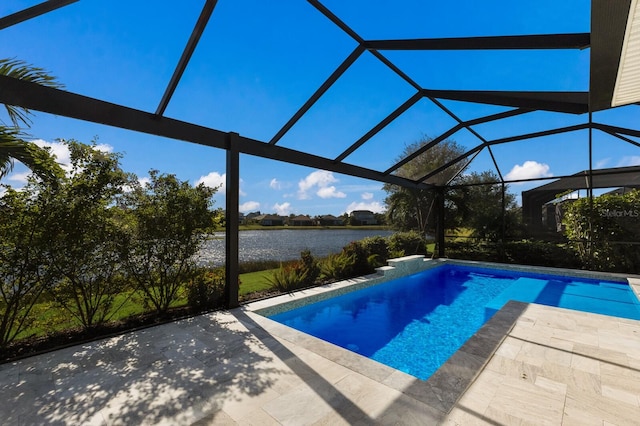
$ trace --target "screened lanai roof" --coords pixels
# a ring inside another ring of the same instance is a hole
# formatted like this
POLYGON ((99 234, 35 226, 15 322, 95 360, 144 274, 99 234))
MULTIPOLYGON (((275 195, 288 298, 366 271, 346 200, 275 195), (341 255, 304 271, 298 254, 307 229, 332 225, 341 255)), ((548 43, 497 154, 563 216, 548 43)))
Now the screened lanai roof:
POLYGON ((78 80, 60 76, 66 88, 58 90, 0 77, 0 102, 28 107, 33 110, 204 145, 379 181, 408 186, 445 185, 437 176, 453 163, 408 180, 394 173, 411 158, 399 158, 411 129, 434 138, 422 152, 450 137, 461 143, 467 151, 454 162, 476 163, 508 182, 526 180, 509 171, 512 165, 500 163, 504 152, 534 147, 573 165, 574 171, 593 168, 594 153, 612 143, 633 150, 640 146, 633 118, 637 106, 609 109, 640 101, 636 52, 635 1, 531 2, 514 16, 502 1, 439 9, 434 16, 423 2, 402 1, 389 6, 386 2, 294 1, 265 5, 260 2, 202 1, 179 6, 173 2, 155 2, 152 8, 145 2, 102 2, 101 14, 88 15, 85 1, 10 1, 0 25, 4 56, 20 58, 47 68, 43 50, 82 64, 83 49, 107 49, 91 38, 53 47, 47 43, 47 33, 79 25, 100 27, 104 31, 125 32, 132 55, 148 56, 147 69, 128 69, 127 54, 105 51, 105 60, 68 73, 78 80), (32 43, 27 51, 13 51, 8 40, 26 36, 32 43), (128 87, 140 85, 153 96, 146 98, 127 97, 128 87), (237 82, 243 78, 269 81, 241 86, 237 82), (272 118, 258 127, 252 124, 256 115, 272 118), (147 23, 138 30, 135 18, 147 23), (322 143, 318 132, 333 143, 322 143), (107 83, 92 86, 91 80, 107 83))
MULTIPOLYGON (((385 183, 422 188, 443 187, 451 175, 448 168, 465 164, 468 171, 493 171, 500 182, 518 185, 604 167, 638 165, 640 144, 636 103, 640 101, 637 0, 567 0, 426 2, 415 0, 386 1, 298 0, 267 2, 260 0, 143 1, 13 0, 0 3, 0 58, 16 58, 51 71, 65 87, 57 90, 0 75, 0 102, 28 108, 38 113, 31 130, 40 137, 64 137, 47 134, 47 126, 83 131, 86 123, 129 131, 130 148, 139 157, 153 156, 168 139, 217 148, 226 155, 226 210, 229 218, 237 218, 240 195, 239 155, 308 167, 385 183), (445 140, 454 139, 465 152, 449 163, 406 179, 397 173, 402 166, 445 140), (419 151, 406 156, 405 147, 426 135, 431 141, 419 151), (152 142, 139 140, 138 135, 153 135, 152 142)), ((227 302, 237 306, 238 228, 235 220, 226 221, 227 302)), ((176 163, 196 164, 201 154, 179 156, 176 149, 164 155, 176 163)), ((343 196, 328 180, 317 194, 343 196)))
POLYGON ((539 227, 542 223, 542 206, 558 198, 560 194, 577 191, 584 189, 612 188, 633 189, 640 189, 640 166, 631 166, 627 167, 605 168, 590 171, 586 170, 576 173, 571 176, 560 178, 548 183, 526 191, 522 192, 522 209, 525 220, 532 226, 539 227))

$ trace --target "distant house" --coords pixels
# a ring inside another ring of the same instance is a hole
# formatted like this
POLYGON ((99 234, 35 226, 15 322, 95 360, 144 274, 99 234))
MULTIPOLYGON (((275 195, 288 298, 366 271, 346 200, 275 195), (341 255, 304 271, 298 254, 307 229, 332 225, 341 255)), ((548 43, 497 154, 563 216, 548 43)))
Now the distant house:
POLYGON ((285 218, 281 216, 276 215, 272 215, 266 214, 268 215, 263 215, 255 217, 254 220, 255 220, 262 226, 283 226, 284 224, 285 218))
POLYGON ((341 226, 345 225, 343 220, 332 215, 322 215, 324 216, 320 216, 317 220, 319 225, 322 226, 341 226))
POLYGON ((373 212, 366 210, 353 210, 350 215, 352 225, 376 225, 377 221, 373 212))
POLYGON ((264 216, 260 211, 255 211, 257 212, 251 212, 245 215, 245 221, 248 222, 256 221, 257 223, 258 219, 256 218, 264 216))
POLYGON ((300 215, 288 219, 288 224, 291 226, 310 226, 314 225, 314 223, 312 219, 308 216, 300 215))

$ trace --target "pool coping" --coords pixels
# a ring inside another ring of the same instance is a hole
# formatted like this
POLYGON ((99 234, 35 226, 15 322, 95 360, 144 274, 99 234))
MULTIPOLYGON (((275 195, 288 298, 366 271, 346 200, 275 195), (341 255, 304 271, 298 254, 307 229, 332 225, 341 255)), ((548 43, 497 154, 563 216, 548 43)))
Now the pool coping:
POLYGON ((374 274, 250 303, 242 307, 259 325, 272 335, 300 346, 424 403, 444 414, 449 414, 457 402, 481 372, 512 329, 520 316, 529 307, 528 303, 509 301, 450 357, 428 380, 422 380, 383 364, 269 319, 265 315, 273 314, 384 282, 417 272, 446 264, 453 264, 542 273, 546 274, 611 280, 628 283, 640 300, 640 277, 589 271, 449 259, 425 259, 420 255, 391 260, 389 266, 381 268, 374 274), (392 272, 400 266, 403 275, 392 272), (406 269, 402 264, 410 264, 406 269))

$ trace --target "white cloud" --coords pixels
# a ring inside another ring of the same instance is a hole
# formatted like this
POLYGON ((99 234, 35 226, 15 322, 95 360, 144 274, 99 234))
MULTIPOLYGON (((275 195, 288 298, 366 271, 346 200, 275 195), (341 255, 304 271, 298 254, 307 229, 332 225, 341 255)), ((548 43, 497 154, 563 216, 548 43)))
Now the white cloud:
MULTIPOLYGON (((71 160, 70 157, 70 152, 67 146, 62 142, 48 142, 41 139, 37 139, 30 142, 34 142, 37 146, 45 148, 49 148, 50 152, 56 157, 56 161, 67 171, 70 167, 71 160)), ((98 151, 109 153, 113 152, 113 146, 106 144, 96 144, 93 148, 98 151)))
POLYGON ((378 201, 368 202, 370 203, 362 202, 353 202, 348 205, 346 211, 349 215, 353 210, 367 210, 371 211, 375 213, 383 213, 386 211, 386 207, 378 201))
MULTIPOLYGON (((55 160, 61 167, 67 173, 71 172, 71 163, 70 152, 66 144, 57 141, 51 142, 39 139, 29 141, 42 148, 47 148, 51 154, 55 157, 55 160)), ((26 178, 31 172, 26 172, 24 173, 16 173, 7 179, 26 183, 26 178)), ((113 146, 106 144, 98 144, 93 147, 98 151, 108 153, 113 152, 113 146)))
POLYGON ((202 183, 206 186, 212 188, 218 188, 218 193, 222 194, 226 194, 226 174, 221 174, 217 172, 210 172, 207 176, 201 176, 196 182, 196 186, 202 183))
POLYGON ((298 186, 299 187, 298 194, 298 199, 307 199, 311 198, 308 192, 314 188, 317 188, 316 195, 322 198, 346 198, 346 193, 339 191, 332 184, 338 182, 338 179, 334 177, 331 172, 318 170, 311 173, 303 179, 299 181, 298 186))
POLYGON ((299 182, 299 188, 302 192, 310 189, 315 186, 321 187, 325 187, 329 185, 338 181, 333 175, 332 172, 326 171, 317 170, 309 174, 309 175, 299 182))
POLYGON ((56 142, 58 141, 51 142, 41 139, 35 139, 30 141, 40 147, 46 147, 51 149, 52 154, 56 155, 57 159, 62 161, 64 157, 69 158, 69 151, 66 145, 62 142, 56 142))
POLYGON ((240 212, 249 212, 258 210, 260 206, 260 203, 255 201, 247 201, 247 202, 240 204, 239 209, 240 212))
POLYGON ((366 192, 361 194, 361 198, 365 200, 369 200, 373 199, 374 195, 375 194, 368 192, 366 192))
MULTIPOLYGON (((55 157, 55 160, 66 173, 71 173, 71 163, 70 152, 66 144, 57 141, 49 142, 42 139, 36 139, 29 141, 42 148, 47 148, 51 154, 55 157)), ((27 172, 15 173, 7 177, 8 180, 25 184, 27 177, 31 175, 31 171, 25 171, 27 172)), ((99 144, 94 147, 96 150, 104 152, 113 152, 113 147, 107 144, 99 144)))
POLYGON ((270 182, 269 184, 270 188, 277 190, 283 189, 282 188, 282 183, 280 182, 275 178, 273 178, 270 182))
MULTIPOLYGON (((141 187, 145 187, 146 185, 150 183, 150 177, 140 177, 142 178, 138 178, 138 182, 141 187)), ((130 192, 134 189, 132 187, 128 185, 124 185, 122 188, 124 192, 130 192)))
POLYGON ((49 148, 50 153, 55 156, 56 160, 65 171, 70 171, 71 167, 70 165, 71 161, 70 156, 70 152, 68 148, 64 143, 60 142, 48 142, 41 139, 30 141, 34 143, 38 146, 42 148, 49 148))
POLYGON ((382 190, 383 184, 378 184, 375 183, 371 184, 349 184, 341 185, 342 190, 348 193, 357 193, 377 191, 382 190))
POLYGON ((277 214, 283 216, 287 216, 290 214, 291 204, 288 202, 286 202, 282 204, 275 203, 273 207, 277 214))
POLYGON ((596 163, 595 167, 598 169, 606 167, 610 162, 611 161, 611 157, 606 157, 608 158, 604 158, 596 162, 596 163))
POLYGON ((13 173, 7 177, 7 180, 20 183, 21 184, 26 184, 28 178, 31 174, 30 170, 25 172, 17 173, 13 173))
POLYGON ((640 165, 640 156, 624 156, 619 162, 617 166, 618 167, 624 167, 640 165))
POLYGON ((93 148, 95 149, 102 152, 109 153, 113 152, 113 148, 111 145, 105 144, 98 144, 93 148))
POLYGON ((306 200, 311 199, 311 196, 306 193, 307 192, 302 191, 298 191, 297 198, 300 200, 306 200))
POLYGON ((554 175, 549 172, 550 168, 549 165, 530 160, 525 162, 521 165, 516 165, 512 168, 510 172, 505 175, 505 180, 512 180, 533 179, 543 177, 549 177, 554 175))
POLYGON ((319 188, 316 194, 321 198, 325 199, 330 198, 345 198, 346 196, 345 192, 337 191, 335 186, 329 186, 327 187, 323 187, 319 188))

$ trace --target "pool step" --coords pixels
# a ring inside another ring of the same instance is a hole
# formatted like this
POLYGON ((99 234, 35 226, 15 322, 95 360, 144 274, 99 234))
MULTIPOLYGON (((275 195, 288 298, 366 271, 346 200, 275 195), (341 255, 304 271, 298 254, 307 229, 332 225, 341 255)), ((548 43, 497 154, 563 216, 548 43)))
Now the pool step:
POLYGON ((558 306, 590 312, 596 312, 632 318, 638 317, 638 305, 629 298, 628 287, 623 284, 600 282, 594 282, 590 285, 585 284, 577 285, 569 281, 551 280, 528 278, 519 278, 494 299, 485 305, 485 321, 492 317, 507 301, 512 300, 529 303, 537 303, 552 306, 558 306))
POLYGON ((540 279, 528 278, 518 278, 514 282, 495 298, 485 305, 485 322, 489 319, 510 300, 513 300, 530 303, 535 301, 545 289, 549 281, 540 279))

